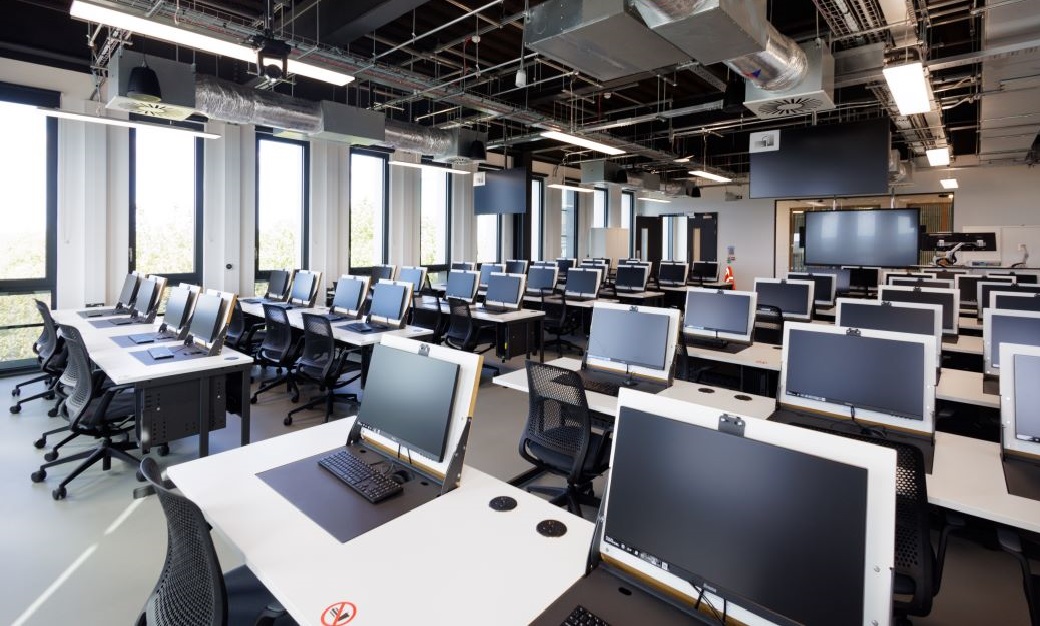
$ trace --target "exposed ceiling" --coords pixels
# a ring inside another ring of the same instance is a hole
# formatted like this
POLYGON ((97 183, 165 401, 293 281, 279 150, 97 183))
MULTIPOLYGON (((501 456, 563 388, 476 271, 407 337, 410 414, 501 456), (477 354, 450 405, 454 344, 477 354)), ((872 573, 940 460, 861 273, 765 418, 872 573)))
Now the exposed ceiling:
MULTIPOLYGON (((524 47, 524 0, 273 0, 275 35, 296 42, 300 51, 319 44, 309 59, 353 72, 357 80, 342 89, 301 77, 273 89, 312 100, 326 99, 385 111, 389 117, 442 128, 468 126, 488 133, 490 144, 535 154, 535 158, 571 163, 603 156, 538 137, 536 124, 550 122, 591 134, 601 134, 630 153, 613 159, 623 165, 684 174, 685 168, 672 162, 676 156, 707 157, 708 166, 738 174, 747 172, 748 132, 791 125, 825 124, 884 116, 895 112, 875 61, 883 48, 890 58, 919 54, 929 68, 938 109, 932 114, 893 119, 893 145, 906 159, 947 140, 955 157, 978 156, 985 162, 1025 162, 1040 124, 1040 107, 1036 103, 1040 78, 1036 49, 1021 43, 1040 38, 1040 0, 922 0, 771 0, 767 18, 781 33, 801 42, 823 37, 837 57, 833 110, 776 120, 760 120, 742 106, 744 80, 721 63, 702 66, 692 60, 603 82, 524 47), (987 49, 1011 45, 1018 55, 984 59, 987 49), (514 86, 522 49, 527 87, 514 86)), ((68 17, 69 0, 13 0, 0 24, 0 55, 86 71, 111 33, 68 17)), ((210 31, 239 36, 262 29, 268 3, 258 0, 115 0, 116 4, 203 20, 210 31)), ((127 43, 136 51, 196 63, 198 71, 246 84, 254 80, 247 64, 132 36, 127 43)), ((621 58, 640 41, 608 42, 621 58)))

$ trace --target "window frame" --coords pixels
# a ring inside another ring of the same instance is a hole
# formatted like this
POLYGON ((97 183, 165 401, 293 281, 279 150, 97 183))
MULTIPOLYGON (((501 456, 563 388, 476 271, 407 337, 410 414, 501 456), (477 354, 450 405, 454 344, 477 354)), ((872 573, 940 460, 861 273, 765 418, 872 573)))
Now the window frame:
MULTIPOLYGON (((636 217, 635 206, 636 208, 636 197, 634 191, 622 191, 622 199, 621 206, 622 216, 625 216, 626 206, 626 200, 628 204, 627 210, 628 214, 628 227, 629 232, 628 241, 628 255, 631 259, 634 250, 635 232, 636 230, 634 226, 636 217)), ((619 226, 624 227, 623 221, 619 226)))
POLYGON ((593 194, 592 219, 592 228, 607 228, 610 226, 609 221, 609 192, 606 188, 595 187, 593 194), (597 204, 596 199, 602 196, 602 226, 596 226, 597 221, 597 204))
MULTIPOLYGON (((589 195, 572 190, 562 190, 561 205, 561 254, 563 258, 578 258, 577 250, 578 246, 579 221, 581 212, 582 197, 589 195), (573 209, 571 211, 571 225, 570 232, 564 234, 562 224, 563 221, 562 216, 564 212, 563 206, 566 194, 570 194, 574 201, 573 209), (564 251, 562 245, 562 237, 567 236, 569 244, 568 249, 564 251)), ((566 179, 564 184, 571 185, 579 185, 581 181, 572 179, 566 179)))
MULTIPOLYGON (((443 166, 427 160, 422 160, 423 165, 430 165, 444 170, 443 174, 446 178, 445 193, 445 218, 444 241, 445 259, 443 263, 438 264, 424 265, 427 269, 428 273, 449 271, 452 261, 452 231, 453 223, 452 214, 454 186, 454 179, 456 175, 450 173, 451 165, 443 166)), ((422 261, 423 252, 422 245, 422 200, 423 196, 422 189, 422 174, 428 169, 420 169, 419 210, 419 222, 417 230, 419 234, 418 249, 418 257, 419 265, 423 265, 422 261)))
POLYGON ((309 197, 310 193, 310 142, 279 137, 263 132, 257 132, 255 136, 254 189, 254 283, 268 281, 272 270, 309 269, 309 237, 310 215, 309 197), (302 167, 302 193, 301 204, 302 208, 301 231, 301 259, 299 259, 299 268, 277 268, 261 269, 259 265, 260 251, 260 221, 259 217, 260 201, 259 187, 260 183, 260 149, 261 141, 270 141, 301 146, 303 158, 302 167))
POLYGON ((491 261, 481 261, 479 251, 476 252, 477 262, 504 263, 503 256, 502 234, 503 224, 503 214, 497 213, 495 214, 490 214, 474 215, 474 229, 479 232, 478 222, 480 218, 489 217, 494 217, 496 225, 495 230, 495 258, 491 261))
POLYGON ((544 176, 535 175, 530 177, 530 198, 531 204, 530 209, 532 217, 531 232, 531 261, 539 261, 544 260, 545 248, 545 204, 546 182, 544 176), (537 222, 537 241, 535 238, 534 227, 537 222), (538 188, 537 197, 534 188, 535 184, 538 188), (537 221, 535 214, 537 209, 537 221))
MULTIPOLYGON (((383 161, 382 217, 381 249, 378 264, 387 264, 389 256, 389 201, 390 189, 389 172, 390 154, 383 151, 351 147, 349 154, 350 163, 348 181, 349 194, 353 194, 354 176, 353 159, 354 155, 360 155, 378 158, 383 161)), ((348 249, 347 260, 348 272, 364 275, 370 275, 373 266, 353 266, 350 261, 350 255, 353 248, 353 210, 352 203, 348 196, 348 228, 347 239, 348 249)))

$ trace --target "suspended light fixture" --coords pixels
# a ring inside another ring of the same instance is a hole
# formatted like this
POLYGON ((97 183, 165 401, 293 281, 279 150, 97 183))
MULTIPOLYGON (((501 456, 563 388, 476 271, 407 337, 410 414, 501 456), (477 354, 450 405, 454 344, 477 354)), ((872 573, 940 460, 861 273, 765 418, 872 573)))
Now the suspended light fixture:
POLYGON ((140 66, 134 67, 131 71, 128 79, 127 92, 127 96, 135 100, 152 103, 159 102, 162 100, 162 93, 158 77, 155 71, 149 67, 146 62, 140 66))

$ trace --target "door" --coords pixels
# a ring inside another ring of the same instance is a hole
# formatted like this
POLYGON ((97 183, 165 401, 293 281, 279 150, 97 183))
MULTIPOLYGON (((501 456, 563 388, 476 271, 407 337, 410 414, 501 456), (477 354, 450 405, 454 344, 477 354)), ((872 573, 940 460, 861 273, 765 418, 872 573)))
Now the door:
POLYGON ((688 234, 687 239, 688 245, 687 258, 691 263, 695 261, 717 261, 718 254, 717 241, 717 213, 695 213, 687 222, 688 234))
POLYGON ((659 263, 662 258, 662 217, 636 216, 635 257, 652 262, 659 263))

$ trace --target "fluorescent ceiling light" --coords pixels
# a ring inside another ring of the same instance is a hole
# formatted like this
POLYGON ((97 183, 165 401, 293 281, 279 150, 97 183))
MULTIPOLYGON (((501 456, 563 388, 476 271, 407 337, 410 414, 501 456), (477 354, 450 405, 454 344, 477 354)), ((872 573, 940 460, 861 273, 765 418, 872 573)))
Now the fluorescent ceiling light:
POLYGON ((678 163, 686 163, 690 161, 692 157, 686 156, 674 159, 673 162, 678 163))
POLYGON ((462 175, 471 175, 472 173, 468 171, 441 167, 430 164, 405 162, 401 161, 391 161, 389 165, 408 167, 418 169, 426 169, 441 172, 462 175))
POLYGON ((929 163, 933 167, 950 165, 950 157, 948 148, 937 148, 937 149, 926 150, 926 156, 929 163))
POLYGON ((722 183, 727 183, 732 182, 732 179, 716 174, 701 170, 695 170, 688 173, 694 176, 711 180, 722 183))
POLYGON ((637 199, 641 200, 639 201, 658 203, 671 203, 671 200, 654 198, 650 197, 641 197, 637 199))
POLYGON ((577 186, 558 183, 554 183, 549 185, 546 187, 554 189, 567 190, 584 193, 593 193, 594 189, 577 186))
POLYGON ((173 126, 118 119, 47 108, 38 108, 37 111, 46 116, 51 117, 120 127, 142 129, 153 129, 180 133, 207 139, 217 139, 222 135, 173 126))
MULTIPOLYGON (((120 11, 78 0, 74 0, 70 9, 70 15, 75 18, 126 30, 148 37, 251 63, 257 63, 257 52, 251 47, 143 18, 120 11)), ((290 58, 287 63, 288 72, 324 81, 337 86, 343 86, 354 80, 353 76, 294 60, 290 58)))
POLYGON ((942 179, 939 181, 941 185, 944 189, 955 189, 959 188, 957 180, 958 179, 952 178, 950 179, 942 179))
POLYGON ((929 91, 922 63, 915 62, 903 65, 886 67, 882 70, 890 91, 897 105, 901 115, 907 115, 926 112, 931 110, 929 91))
POLYGON ((556 131, 544 131, 540 134, 544 137, 584 147, 614 156, 623 154, 626 152, 619 149, 605 144, 588 139, 556 131))

